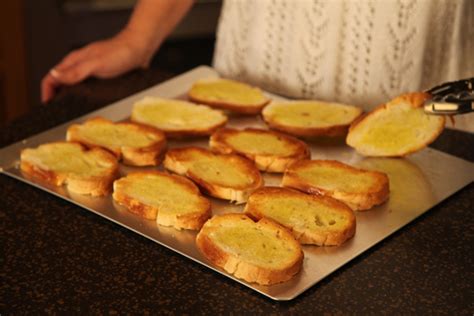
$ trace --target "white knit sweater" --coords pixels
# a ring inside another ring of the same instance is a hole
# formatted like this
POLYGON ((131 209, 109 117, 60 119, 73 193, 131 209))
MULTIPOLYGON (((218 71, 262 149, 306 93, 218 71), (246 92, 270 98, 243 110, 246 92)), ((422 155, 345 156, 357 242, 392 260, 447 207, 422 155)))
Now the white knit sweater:
POLYGON ((358 105, 367 110, 404 92, 422 90, 443 82, 474 76, 474 0, 252 0, 226 0, 223 5, 217 36, 214 61, 214 67, 224 76, 249 82, 276 93, 290 97, 334 101, 358 105))

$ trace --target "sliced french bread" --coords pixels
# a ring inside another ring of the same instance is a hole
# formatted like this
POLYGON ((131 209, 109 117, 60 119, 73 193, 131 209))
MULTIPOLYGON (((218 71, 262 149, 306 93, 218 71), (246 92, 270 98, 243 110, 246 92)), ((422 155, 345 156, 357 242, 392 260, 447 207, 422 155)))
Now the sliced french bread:
POLYGON ((82 124, 75 124, 70 126, 67 131, 67 140, 79 142, 88 147, 101 147, 107 149, 118 157, 122 159, 125 164, 135 166, 150 166, 159 165, 161 158, 161 154, 166 146, 166 139, 164 133, 152 127, 127 122, 115 123, 109 120, 99 117, 88 120, 82 124))
POLYGON ((382 156, 389 157, 404 156, 422 149, 435 140, 444 129, 445 121, 444 116, 430 115, 424 113, 423 106, 425 100, 429 98, 429 94, 423 93, 409 93, 400 96, 378 107, 363 117, 352 124, 346 139, 346 143, 357 150, 361 154, 367 156, 382 156))
POLYGON ((67 185, 68 190, 75 193, 96 196, 107 195, 111 190, 113 181, 118 175, 118 163, 116 157, 108 151, 97 147, 89 150, 80 144, 73 142, 54 142, 43 144, 36 148, 27 148, 21 151, 20 166, 21 170, 27 175, 41 180, 56 186, 67 185))
POLYGON ((191 101, 202 104, 206 104, 212 107, 224 109, 243 114, 256 114, 260 113, 262 108, 271 100, 265 96, 260 89, 241 82, 227 79, 217 78, 210 78, 208 79, 202 79, 195 82, 188 93, 188 96, 191 101))
POLYGON ((354 106, 342 104, 311 100, 301 100, 297 101, 273 102, 263 109, 262 114, 264 120, 270 128, 282 131, 292 135, 309 137, 316 136, 338 136, 345 135, 350 125, 355 119, 361 115, 362 111, 360 108, 354 106))
POLYGON ((295 238, 302 244, 311 244, 321 246, 337 246, 354 236, 356 228, 356 219, 352 210, 345 204, 330 197, 311 195, 287 188, 275 187, 263 187, 254 192, 249 198, 244 211, 247 215, 258 220, 262 218, 268 218, 273 220, 291 230, 295 238))
POLYGON ((310 158, 310 151, 306 143, 296 138, 277 132, 260 129, 248 128, 241 130, 226 128, 221 128, 211 135, 209 145, 213 151, 226 154, 234 153, 242 155, 255 162, 255 163, 260 170, 270 172, 284 172, 288 165, 298 160, 310 158))
POLYGON ((203 136, 212 134, 218 128, 224 126, 227 122, 227 118, 221 111, 213 109, 204 105, 199 105, 185 101, 170 99, 165 99, 154 97, 146 97, 134 104, 132 112, 131 119, 134 122, 152 126, 164 132, 167 136, 177 138, 189 136, 203 136))
POLYGON ((259 171, 253 162, 241 156, 233 154, 217 154, 203 148, 196 147, 172 148, 166 153, 164 161, 164 167, 169 170, 178 174, 187 176, 211 196, 222 199, 230 200, 239 203, 245 202, 250 194, 258 188, 263 186, 263 179, 259 171))
POLYGON ((356 168, 338 161, 330 160, 300 160, 291 165, 286 171, 281 182, 283 186, 297 189, 308 193, 328 196, 341 201, 348 205, 353 210, 367 210, 386 201, 389 197, 389 181, 388 176, 384 173, 376 171, 370 171, 356 168))
POLYGON ((263 285, 271 285, 289 280, 301 270, 304 255, 300 245, 288 230, 272 221, 264 218, 257 222, 242 214, 229 213, 222 215, 216 215, 206 222, 197 236, 196 243, 199 250, 210 262, 236 277, 251 283, 257 283, 263 285))
POLYGON ((151 220, 156 220, 158 224, 166 226, 171 226, 177 229, 186 229, 199 230, 205 221, 211 217, 211 208, 210 201, 202 196, 198 188, 189 180, 184 177, 176 175, 172 175, 157 171, 144 171, 131 173, 126 176, 114 182, 114 186, 113 199, 124 206, 131 212, 144 218, 151 220))

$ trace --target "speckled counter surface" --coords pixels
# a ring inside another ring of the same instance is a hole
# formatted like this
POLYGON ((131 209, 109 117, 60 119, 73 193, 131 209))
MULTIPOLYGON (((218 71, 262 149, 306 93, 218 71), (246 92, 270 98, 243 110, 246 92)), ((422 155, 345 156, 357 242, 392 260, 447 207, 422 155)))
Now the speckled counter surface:
MULTIPOLYGON (((292 301, 286 302, 275 302, 237 283, 96 215, 40 190, 0 174, 0 209, 1 255, 0 314, 49 314, 53 313, 106 314, 240 314, 414 314, 418 315, 431 314, 470 315, 474 314, 474 248, 474 187, 472 183, 393 235, 349 263, 292 301)), ((92 80, 62 91, 56 100, 48 106, 35 109, 32 113, 1 130, 0 148, 98 108, 164 80, 168 75, 149 70, 135 72, 120 78, 107 81, 92 80)), ((474 135, 446 129, 432 147, 474 162, 474 135)))

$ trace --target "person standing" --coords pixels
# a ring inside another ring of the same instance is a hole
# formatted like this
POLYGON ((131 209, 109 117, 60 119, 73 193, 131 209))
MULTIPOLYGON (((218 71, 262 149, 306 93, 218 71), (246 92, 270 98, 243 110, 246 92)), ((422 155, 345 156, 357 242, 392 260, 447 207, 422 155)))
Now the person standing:
MULTIPOLYGON (((474 50, 474 1, 463 0, 264 0, 224 0, 217 32, 213 65, 220 75, 254 84, 268 91, 294 98, 315 99, 353 104, 368 110, 404 92, 423 90, 441 83, 474 76, 474 59, 471 55, 474 50)), ((117 76, 135 68, 146 67, 161 44, 192 6, 193 0, 139 0, 136 5, 129 21, 122 31, 112 38, 90 44, 69 54, 45 76, 42 82, 42 102, 50 101, 59 86, 75 84, 90 76, 105 78, 117 76)), ((472 114, 460 119, 468 119, 473 122, 472 114)))

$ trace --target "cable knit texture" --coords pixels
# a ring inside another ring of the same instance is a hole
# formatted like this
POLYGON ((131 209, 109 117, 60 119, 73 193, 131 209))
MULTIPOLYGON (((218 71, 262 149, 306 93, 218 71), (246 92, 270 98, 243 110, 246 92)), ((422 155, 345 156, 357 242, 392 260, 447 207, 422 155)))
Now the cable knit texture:
POLYGON ((266 90, 289 97, 343 102, 360 106, 368 110, 404 92, 426 89, 442 82, 474 76, 474 44, 473 23, 474 1, 470 0, 307 0, 226 0, 223 5, 217 36, 214 65, 221 75, 255 84, 266 90))

